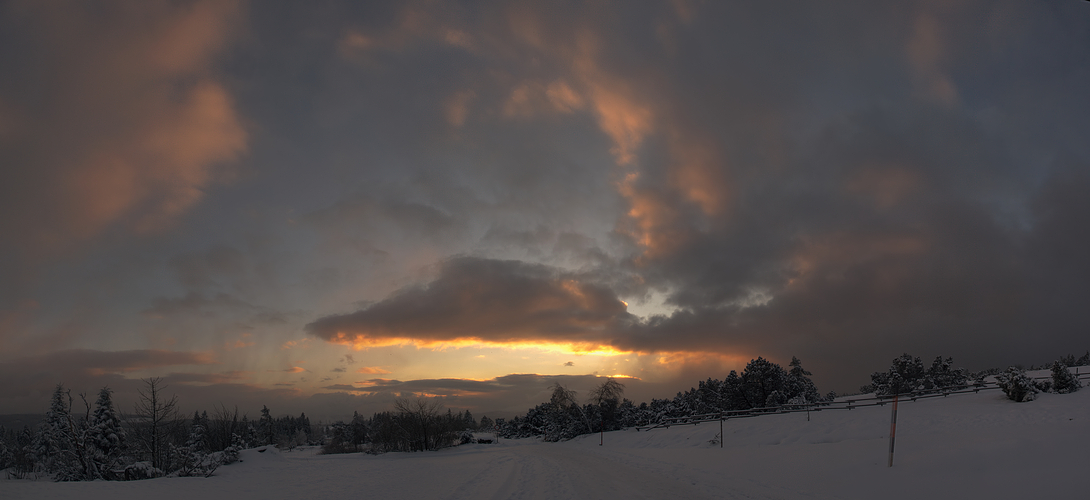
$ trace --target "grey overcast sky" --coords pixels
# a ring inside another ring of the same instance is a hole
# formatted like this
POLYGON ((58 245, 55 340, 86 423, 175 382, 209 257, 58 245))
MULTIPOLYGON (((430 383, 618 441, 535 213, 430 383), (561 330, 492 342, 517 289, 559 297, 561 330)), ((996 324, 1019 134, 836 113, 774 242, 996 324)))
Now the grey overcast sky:
POLYGON ((13 0, 0 7, 0 413, 43 412, 58 381, 80 393, 109 385, 126 406, 144 377, 162 376, 189 411, 226 403, 255 417, 260 407, 328 419, 385 409, 398 395, 441 395, 449 407, 504 417, 543 401, 554 380, 583 392, 606 376, 626 377, 630 399, 666 397, 763 356, 784 365, 798 355, 821 390, 853 391, 897 355, 950 356, 967 369, 1038 363, 1090 349, 1090 92, 1090 1, 874 1, 240 2, 227 1, 47 2, 13 0))

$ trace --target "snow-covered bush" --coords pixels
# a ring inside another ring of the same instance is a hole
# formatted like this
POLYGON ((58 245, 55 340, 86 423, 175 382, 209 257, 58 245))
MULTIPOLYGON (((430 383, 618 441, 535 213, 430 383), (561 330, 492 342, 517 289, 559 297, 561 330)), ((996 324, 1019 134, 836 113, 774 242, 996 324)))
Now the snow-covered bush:
POLYGON ((1060 394, 1076 392, 1082 385, 1077 377, 1070 372, 1065 364, 1060 361, 1055 361, 1051 368, 1052 382, 1051 386, 1052 391, 1060 394))
POLYGON ((860 392, 874 392, 880 395, 889 395, 923 391, 934 391, 946 388, 955 388, 964 386, 968 384, 969 374, 967 370, 953 367, 952 358, 937 357, 929 368, 925 369, 921 359, 907 354, 894 359, 888 372, 876 372, 872 374, 872 385, 862 387, 860 392))
POLYGON ((150 461, 140 461, 127 466, 124 470, 124 480, 135 480, 150 479, 163 476, 164 472, 159 469, 154 467, 150 461))
POLYGON ((330 429, 331 435, 327 438, 327 442, 322 447, 321 454, 334 454, 349 453, 357 451, 351 441, 351 430, 349 426, 341 421, 333 423, 330 429))
POLYGON ((240 452, 244 447, 241 436, 237 434, 232 434, 232 444, 225 448, 220 454, 219 459, 222 464, 230 464, 238 461, 240 452))
POLYGON ((174 455, 177 459, 175 466, 176 474, 183 477, 188 476, 199 476, 210 477, 221 463, 220 458, 208 452, 205 446, 205 430, 203 425, 195 424, 191 426, 191 431, 185 446, 180 448, 176 447, 174 455))
POLYGON ((1016 402, 1025 402, 1034 400, 1038 390, 1033 380, 1027 376, 1024 370, 1016 367, 1009 367, 1006 372, 995 376, 1000 387, 1009 398, 1016 402))

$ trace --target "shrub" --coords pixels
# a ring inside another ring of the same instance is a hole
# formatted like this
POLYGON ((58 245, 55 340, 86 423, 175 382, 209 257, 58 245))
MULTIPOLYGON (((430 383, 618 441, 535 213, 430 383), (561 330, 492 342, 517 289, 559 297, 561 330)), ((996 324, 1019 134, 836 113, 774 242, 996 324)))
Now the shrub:
POLYGON ((1062 394, 1076 392, 1081 386, 1080 380, 1069 371, 1067 366, 1062 361, 1055 361, 1052 365, 1051 369, 1052 375, 1052 382, 1051 387, 1054 392, 1062 394))
POLYGON ((872 385, 861 387, 861 392, 874 392, 878 395, 887 395, 902 394, 921 391, 936 391, 941 389, 963 387, 968 384, 969 376, 968 372, 964 369, 953 367, 952 358, 937 357, 929 368, 925 369, 921 359, 910 355, 906 353, 892 361, 891 366, 887 372, 876 372, 871 375, 872 385))
POLYGON ((1032 379, 1027 376, 1024 370, 1014 367, 1009 367, 1006 372, 996 376, 997 382, 1008 398, 1016 402, 1025 402, 1034 400, 1038 390, 1032 379))

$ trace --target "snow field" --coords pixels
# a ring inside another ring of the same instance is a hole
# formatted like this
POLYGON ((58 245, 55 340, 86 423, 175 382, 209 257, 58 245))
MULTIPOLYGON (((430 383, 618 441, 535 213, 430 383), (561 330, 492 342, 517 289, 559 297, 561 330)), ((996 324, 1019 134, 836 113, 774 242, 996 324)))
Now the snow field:
POLYGON ((384 498, 517 499, 615 498, 902 499, 960 498, 1014 499, 1047 497, 1084 498, 1090 482, 1085 476, 1090 469, 1090 388, 1069 395, 1041 394, 1036 402, 1011 403, 998 390, 900 403, 894 468, 886 467, 891 406, 820 412, 784 414, 725 421, 724 448, 708 443, 719 431, 718 421, 645 431, 630 430, 607 433, 602 447, 597 434, 559 443, 543 443, 536 440, 504 440, 492 445, 467 445, 435 452, 416 453, 317 455, 315 447, 282 453, 271 447, 242 451, 243 462, 221 467, 212 478, 171 478, 126 482, 56 483, 46 481, 0 480, 0 499, 96 499, 141 498, 201 500, 253 498, 384 498))

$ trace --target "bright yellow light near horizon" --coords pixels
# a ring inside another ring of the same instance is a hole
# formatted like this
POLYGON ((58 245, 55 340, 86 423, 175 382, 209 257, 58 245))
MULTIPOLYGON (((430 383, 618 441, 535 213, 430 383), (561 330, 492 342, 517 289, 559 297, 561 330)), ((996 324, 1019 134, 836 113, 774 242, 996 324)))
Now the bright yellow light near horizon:
MULTIPOLYGON (((680 350, 624 349, 597 342, 526 340, 521 339, 508 341, 470 337, 451 338, 440 340, 414 338, 406 336, 370 337, 342 334, 329 343, 361 351, 374 350, 379 358, 362 362, 370 366, 379 366, 396 375, 392 378, 404 380, 447 378, 486 380, 510 374, 538 373, 572 375, 578 374, 655 382, 669 380, 686 370, 697 370, 724 375, 731 370, 742 370, 752 356, 741 352, 711 352, 703 350, 680 350), (391 353, 387 349, 409 349, 417 352, 404 352, 395 356, 399 361, 392 364, 383 358, 391 353)), ((357 388, 376 389, 375 384, 357 384, 357 388)))
POLYGON ((580 356, 592 355, 597 356, 616 356, 634 354, 633 350, 620 350, 613 347, 594 343, 534 341, 509 341, 505 342, 485 340, 480 338, 471 337, 443 340, 433 340, 417 339, 406 337, 392 337, 376 339, 372 338, 361 338, 351 339, 340 336, 331 342, 349 346, 356 350, 363 350, 382 347, 404 347, 409 346, 437 351, 441 351, 449 349, 474 348, 517 350, 535 350, 543 352, 580 356))

